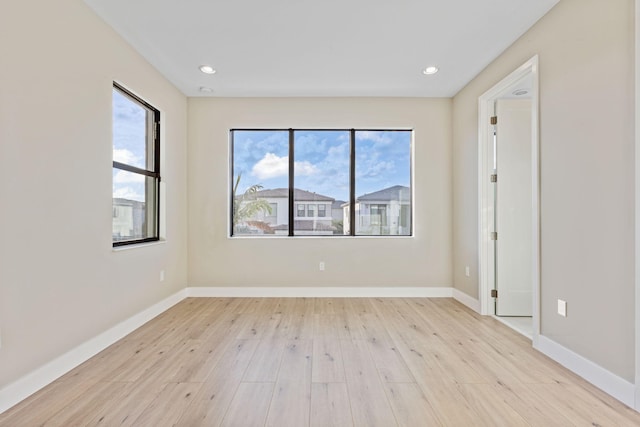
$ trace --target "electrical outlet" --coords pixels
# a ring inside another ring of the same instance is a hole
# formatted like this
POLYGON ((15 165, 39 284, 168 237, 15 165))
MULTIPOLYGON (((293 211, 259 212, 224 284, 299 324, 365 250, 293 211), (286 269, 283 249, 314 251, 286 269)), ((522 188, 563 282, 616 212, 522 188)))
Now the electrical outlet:
POLYGON ((325 269, 325 262, 321 261, 319 264, 319 269, 320 271, 324 271, 325 269))
POLYGON ((567 315, 567 305, 566 301, 565 301, 558 299, 558 314, 561 316, 566 317, 567 315))
POLYGON ((465 275, 466 277, 470 277, 470 268, 469 266, 465 266, 465 275))
POLYGON ((165 272, 166 271, 162 270, 160 272, 160 282, 163 282, 165 279, 165 272))

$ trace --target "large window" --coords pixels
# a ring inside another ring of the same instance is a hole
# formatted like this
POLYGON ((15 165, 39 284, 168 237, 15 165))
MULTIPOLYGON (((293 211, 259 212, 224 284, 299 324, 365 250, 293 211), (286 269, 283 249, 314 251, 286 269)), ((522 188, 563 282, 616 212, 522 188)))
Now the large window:
POLYGON ((412 236, 411 157, 412 130, 267 130, 235 129, 231 131, 232 174, 230 235, 336 236, 340 235, 355 236, 412 236))
POLYGON ((112 96, 113 100, 113 211, 112 234, 113 246, 117 246, 159 240, 159 194, 160 172, 160 151, 159 147, 160 115, 159 111, 144 101, 114 83, 112 96))

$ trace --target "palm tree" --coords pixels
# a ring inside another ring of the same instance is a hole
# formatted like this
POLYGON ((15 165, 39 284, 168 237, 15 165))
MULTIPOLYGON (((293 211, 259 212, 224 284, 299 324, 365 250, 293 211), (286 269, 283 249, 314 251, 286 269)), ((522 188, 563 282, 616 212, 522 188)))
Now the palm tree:
MULTIPOLYGON (((238 174, 232 191, 233 201, 233 227, 234 233, 238 223, 251 219, 260 211, 271 214, 272 209, 267 200, 256 198, 255 194, 261 190, 263 186, 258 184, 252 185, 241 195, 237 197, 237 192, 242 175, 238 174)), ((269 225, 261 221, 251 221, 251 224, 267 232, 271 231, 269 225)))

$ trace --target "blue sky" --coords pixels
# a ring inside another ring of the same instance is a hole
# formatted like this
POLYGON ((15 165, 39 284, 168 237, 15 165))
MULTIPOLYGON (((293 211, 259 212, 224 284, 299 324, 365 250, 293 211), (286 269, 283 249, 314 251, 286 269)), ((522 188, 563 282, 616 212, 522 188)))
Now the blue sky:
MULTIPOLYGON (((349 199, 349 131, 295 131, 295 187, 345 201, 349 199)), ((376 191, 395 185, 410 186, 411 131, 356 131, 356 196, 376 191)), ((249 185, 260 184, 266 189, 288 187, 288 131, 234 131, 234 179, 240 172, 242 176, 239 192, 243 192, 249 185)))
MULTIPOLYGON (((146 163, 146 109, 135 103, 114 88, 113 93, 113 160, 145 169, 146 163)), ((123 198, 141 201, 145 201, 144 192, 144 176, 114 169, 113 174, 113 197, 123 198)))

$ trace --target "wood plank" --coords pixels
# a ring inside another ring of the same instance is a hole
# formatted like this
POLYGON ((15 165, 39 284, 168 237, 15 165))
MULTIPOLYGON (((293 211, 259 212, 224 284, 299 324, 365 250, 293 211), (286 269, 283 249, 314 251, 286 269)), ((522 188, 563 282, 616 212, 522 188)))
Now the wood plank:
POLYGON ((578 425, 607 426, 623 426, 640 425, 639 414, 628 409, 622 410, 624 406, 617 402, 613 406, 608 398, 600 398, 581 387, 571 384, 530 384, 529 386, 533 392, 543 397, 546 404, 553 408, 578 425))
POLYGON ((493 394, 501 399, 516 411, 528 423, 532 426, 539 427, 561 427, 574 425, 574 423, 560 412, 547 403, 544 399, 534 392, 526 385, 522 384, 514 385, 509 385, 501 383, 491 385, 493 389, 489 393, 493 394))
POLYGON ((457 386, 460 393, 478 416, 477 418, 482 420, 482 425, 500 427, 525 427, 530 425, 521 416, 498 395, 493 393, 492 386, 488 384, 458 384, 457 386))
POLYGON ((81 382, 55 381, 19 404, 0 414, 0 426, 23 426, 40 425, 63 411, 68 407, 70 403, 82 396, 91 395, 89 392, 96 384, 92 382, 81 382))
MULTIPOLYGON (((173 426, 182 415, 193 400, 196 394, 203 385, 200 383, 168 383, 158 395, 142 413, 137 419, 130 424, 134 426, 154 426, 158 427, 165 426, 173 426)), ((129 423, 124 424, 129 426, 129 423)))
POLYGON ((353 427, 353 421, 346 383, 313 383, 311 387, 311 412, 310 427, 353 427))
POLYGON ((199 425, 216 426, 220 424, 240 383, 245 371, 258 344, 257 340, 236 340, 227 349, 219 362, 204 382, 200 390, 194 398, 192 403, 177 422, 178 426, 194 426, 199 425))
POLYGON ((311 390, 312 348, 312 340, 300 341, 292 340, 287 345, 285 349, 267 419, 265 426, 282 427, 293 427, 309 425, 311 390))
POLYGON ((97 412, 109 410, 112 405, 124 395, 131 384, 127 383, 97 383, 84 394, 80 396, 69 404, 67 410, 59 412, 47 420, 43 425, 47 427, 54 426, 76 426, 87 425, 94 417, 97 412), (99 400, 95 396, 100 396, 99 400))
POLYGON ((269 382, 273 383, 277 380, 278 372, 280 367, 283 354, 288 341, 283 338, 266 338, 260 340, 242 380, 244 382, 269 382))
POLYGON ((412 427, 435 426, 442 425, 435 411, 417 384, 413 383, 398 383, 394 384, 386 383, 385 389, 399 426, 406 427, 412 427))
POLYGON ((260 427, 264 426, 273 393, 274 387, 274 383, 241 383, 238 388, 235 395, 223 420, 222 427, 260 427))
POLYGON ((312 382, 324 383, 341 382, 345 382, 343 359, 339 340, 319 338, 313 341, 313 355, 312 382))
POLYGON ((351 335, 346 327, 346 319, 336 314, 329 314, 325 315, 321 314, 313 314, 313 338, 323 337, 335 339, 351 339, 351 335))
POLYGON ((342 347, 346 378, 355 426, 379 427, 389 427, 397 424, 378 374, 377 369, 370 355, 365 341, 352 341, 347 340, 340 342, 342 347))
MULTIPOLYGON (((112 401, 108 407, 96 411, 95 416, 88 423, 88 425, 103 425, 107 426, 114 425, 134 425, 135 420, 139 417, 164 389, 165 384, 158 383, 156 379, 152 377, 147 377, 130 384, 121 397, 112 401)), ((93 395, 94 399, 101 397, 93 395)))

